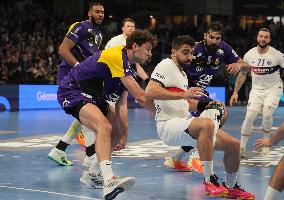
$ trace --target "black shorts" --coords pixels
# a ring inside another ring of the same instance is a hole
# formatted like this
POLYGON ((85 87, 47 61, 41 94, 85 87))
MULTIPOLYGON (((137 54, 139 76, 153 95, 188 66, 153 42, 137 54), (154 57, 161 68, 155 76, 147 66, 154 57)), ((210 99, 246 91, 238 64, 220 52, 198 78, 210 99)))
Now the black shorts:
MULTIPOLYGON (((71 114, 74 117, 81 123, 79 116, 79 113, 82 107, 86 105, 88 103, 90 103, 91 102, 81 101, 79 103, 72 107, 66 108, 65 107, 65 111, 67 114, 71 114)), ((105 117, 106 115, 107 117, 109 105, 106 101, 99 101, 97 102, 95 103, 97 104, 91 103, 94 105, 98 107, 105 117)))

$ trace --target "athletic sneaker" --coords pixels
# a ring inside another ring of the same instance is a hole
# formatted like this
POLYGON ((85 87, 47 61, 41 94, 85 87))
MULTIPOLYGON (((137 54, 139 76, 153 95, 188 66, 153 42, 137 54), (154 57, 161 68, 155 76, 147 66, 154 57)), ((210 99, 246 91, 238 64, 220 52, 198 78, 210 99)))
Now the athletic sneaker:
POLYGON ((253 200, 255 199, 255 195, 252 193, 246 191, 238 185, 237 184, 236 182, 235 186, 231 189, 226 187, 224 182, 223 181, 223 186, 227 188, 229 193, 229 198, 233 199, 244 200, 253 200))
POLYGON ((165 158, 164 166, 171 169, 175 171, 190 172, 191 170, 187 163, 182 160, 175 160, 170 157, 166 157, 168 158, 165 158))
POLYGON ((53 148, 48 155, 48 157, 51 161, 52 160, 58 164, 58 165, 63 166, 72 166, 73 164, 73 162, 68 160, 65 152, 56 148, 53 148))
POLYGON ((90 171, 84 171, 82 177, 80 178, 80 182, 86 185, 91 188, 98 189, 102 189, 103 187, 103 178, 100 172, 98 175, 95 175, 88 172, 90 171))
POLYGON ((86 155, 85 157, 82 166, 83 164, 83 167, 89 168, 91 166, 94 159, 96 155, 95 154, 91 156, 90 157, 86 155))
POLYGON ((200 158, 197 150, 196 150, 193 152, 192 153, 189 158, 188 165, 190 168, 196 172, 201 173, 199 174, 203 174, 203 169, 202 162, 200 158))
POLYGON ((240 147, 240 158, 246 158, 247 156, 246 149, 242 147, 240 147))
POLYGON ((262 147, 261 150, 261 156, 266 157, 270 155, 270 148, 268 147, 262 147))
POLYGON ((219 198, 227 197, 229 196, 228 189, 222 185, 221 186, 218 182, 218 178, 219 179, 215 174, 210 176, 210 180, 209 182, 205 182, 205 180, 203 184, 204 184, 206 194, 211 197, 221 197, 219 198))
POLYGON ((135 183, 135 178, 133 177, 122 177, 114 176, 109 180, 107 182, 105 186, 104 184, 103 191, 103 197, 107 200, 111 200, 115 198, 118 194, 123 192, 131 188, 135 183))

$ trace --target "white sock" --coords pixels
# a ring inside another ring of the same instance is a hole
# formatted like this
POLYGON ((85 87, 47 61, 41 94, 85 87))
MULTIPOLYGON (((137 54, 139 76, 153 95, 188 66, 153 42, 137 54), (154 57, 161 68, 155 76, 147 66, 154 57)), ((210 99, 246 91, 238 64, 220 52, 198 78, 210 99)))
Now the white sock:
POLYGON ((101 172, 98 160, 96 154, 95 154, 90 157, 92 160, 92 156, 93 158, 94 156, 93 161, 88 171, 93 174, 96 175, 97 175, 101 172))
POLYGON ((228 173, 227 171, 226 175, 226 179, 225 181, 227 188, 231 188, 230 189, 234 187, 236 183, 236 179, 237 179, 236 177, 237 173, 228 173))
POLYGON ((275 189, 270 186, 268 186, 266 192, 264 199, 265 200, 275 200, 279 197, 280 193, 281 192, 275 189))
POLYGON ((213 160, 209 161, 202 161, 203 170, 204 172, 205 182, 209 182, 210 180, 210 176, 214 174, 213 167, 213 160))
POLYGON ((105 160, 100 162, 100 166, 101 170, 105 185, 107 184, 110 179, 112 179, 113 175, 113 173, 111 165, 112 162, 109 160, 105 160))
POLYGON ((94 142, 94 137, 95 139, 94 134, 94 132, 89 129, 85 126, 82 126, 82 132, 84 136, 84 138, 85 146, 87 147, 91 146, 94 142))
POLYGON ((250 136, 241 136, 241 141, 240 139, 241 144, 240 145, 242 149, 243 147, 246 151, 246 147, 249 137, 250 136))
POLYGON ((175 160, 182 160, 187 154, 188 153, 184 151, 184 150, 180 148, 177 152, 172 155, 171 158, 175 160))

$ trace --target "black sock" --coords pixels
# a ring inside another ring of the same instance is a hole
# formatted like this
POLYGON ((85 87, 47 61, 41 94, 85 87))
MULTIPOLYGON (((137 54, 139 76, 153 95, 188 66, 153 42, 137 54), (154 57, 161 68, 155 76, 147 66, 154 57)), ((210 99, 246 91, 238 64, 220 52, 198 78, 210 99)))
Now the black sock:
POLYGON ((65 151, 66 149, 69 145, 69 144, 65 142, 64 143, 61 139, 58 144, 57 143, 56 148, 60 150, 65 151))
POLYGON ((182 149, 186 152, 188 152, 194 148, 195 147, 189 146, 181 146, 181 150, 182 149))
POLYGON ((86 147, 86 155, 89 157, 95 154, 96 153, 95 150, 95 145, 94 144, 90 145, 92 146, 86 147))

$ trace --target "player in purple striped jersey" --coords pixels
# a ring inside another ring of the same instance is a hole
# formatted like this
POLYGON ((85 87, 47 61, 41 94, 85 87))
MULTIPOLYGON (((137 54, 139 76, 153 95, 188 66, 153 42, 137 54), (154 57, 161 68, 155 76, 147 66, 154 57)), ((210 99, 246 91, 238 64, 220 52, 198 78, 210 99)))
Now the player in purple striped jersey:
MULTIPOLYGON (((90 56, 99 51, 102 39, 102 34, 100 30, 101 25, 104 18, 104 6, 100 3, 91 3, 89 7, 88 15, 89 19, 85 21, 77 22, 71 25, 68 32, 65 37, 59 48, 59 54, 62 58, 62 60, 58 67, 57 82, 60 83, 62 79, 66 76, 71 69, 90 56)), ((66 149, 77 134, 82 130, 84 136, 86 149, 86 155, 83 164, 83 166, 89 167, 94 159, 95 150, 93 133, 89 131, 86 127, 81 127, 80 123, 76 120, 74 120, 66 133, 58 143, 55 148, 51 150, 48 156, 50 159, 63 166, 69 166, 73 163, 67 159, 65 151, 66 149)))

